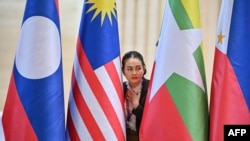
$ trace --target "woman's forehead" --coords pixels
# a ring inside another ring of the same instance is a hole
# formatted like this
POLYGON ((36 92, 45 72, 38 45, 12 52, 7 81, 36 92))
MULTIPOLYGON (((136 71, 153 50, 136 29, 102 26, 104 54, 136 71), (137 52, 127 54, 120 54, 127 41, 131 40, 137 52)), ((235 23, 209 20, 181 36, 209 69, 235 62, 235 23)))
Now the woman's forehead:
POLYGON ((142 64, 141 60, 137 58, 130 58, 126 60, 125 65, 126 66, 141 66, 142 64))

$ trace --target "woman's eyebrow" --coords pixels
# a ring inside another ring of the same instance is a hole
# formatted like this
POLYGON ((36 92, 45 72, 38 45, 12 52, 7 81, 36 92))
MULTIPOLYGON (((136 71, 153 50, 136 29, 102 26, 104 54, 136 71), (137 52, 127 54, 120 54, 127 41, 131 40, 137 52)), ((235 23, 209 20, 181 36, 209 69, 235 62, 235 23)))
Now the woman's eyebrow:
POLYGON ((124 66, 127 67, 142 67, 142 65, 137 65, 135 66, 124 66))

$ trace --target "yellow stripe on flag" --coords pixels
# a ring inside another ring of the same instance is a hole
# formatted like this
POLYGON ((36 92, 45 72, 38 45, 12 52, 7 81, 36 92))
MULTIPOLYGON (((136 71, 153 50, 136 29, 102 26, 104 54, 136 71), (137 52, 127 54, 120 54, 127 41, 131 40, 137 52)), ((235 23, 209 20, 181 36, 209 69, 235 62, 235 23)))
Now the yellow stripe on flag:
POLYGON ((182 0, 183 5, 188 15, 191 20, 192 24, 193 24, 194 28, 199 28, 201 27, 200 20, 200 13, 197 11, 200 11, 199 4, 199 0, 182 0))

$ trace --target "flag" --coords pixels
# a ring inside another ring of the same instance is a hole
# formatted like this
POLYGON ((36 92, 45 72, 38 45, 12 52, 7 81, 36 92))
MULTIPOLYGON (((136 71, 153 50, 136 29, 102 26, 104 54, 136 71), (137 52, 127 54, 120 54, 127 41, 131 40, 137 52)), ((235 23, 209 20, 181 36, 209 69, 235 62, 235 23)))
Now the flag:
POLYGON ((86 0, 83 5, 82 17, 81 20, 74 61, 72 74, 72 78, 67 118, 67 130, 66 132, 67 140, 118 140, 120 141, 125 140, 125 123, 123 103, 124 104, 122 85, 122 81, 119 41, 116 2, 115 0, 86 0))
POLYGON ((162 26, 160 37, 153 68, 149 90, 146 101, 140 131, 140 140, 143 141, 161 140, 178 141, 203 141, 207 140, 208 134, 208 106, 204 66, 202 50, 202 39, 199 10, 199 0, 169 0, 166 6, 162 26))
POLYGON ((9 85, 6 102, 4 107, 2 120, 3 124, 3 128, 6 140, 11 141, 43 140, 50 141, 63 141, 65 138, 65 117, 63 83, 62 61, 61 38, 59 18, 58 5, 58 1, 45 0, 41 1, 35 0, 27 0, 20 33, 18 46, 17 48, 12 72, 9 85))
POLYGON ((213 71, 211 91, 210 110, 210 141, 219 141, 224 140, 224 125, 239 125, 246 124, 250 125, 250 86, 249 88, 250 80, 250 62, 249 64, 250 56, 249 57, 250 50, 249 46, 250 42, 249 38, 250 36, 250 27, 249 29, 250 21, 250 11, 249 7, 250 5, 250 1, 245 1, 223 0, 222 2, 218 26, 217 35, 217 41, 215 51, 214 66, 213 71))

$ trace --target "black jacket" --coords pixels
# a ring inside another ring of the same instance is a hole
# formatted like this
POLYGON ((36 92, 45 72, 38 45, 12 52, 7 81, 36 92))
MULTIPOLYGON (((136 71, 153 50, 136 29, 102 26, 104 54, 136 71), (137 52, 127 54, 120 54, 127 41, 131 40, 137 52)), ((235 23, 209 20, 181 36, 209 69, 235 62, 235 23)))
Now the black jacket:
MULTIPOLYGON (((145 78, 143 78, 142 85, 141 94, 139 102, 139 106, 135 109, 132 110, 132 113, 136 115, 136 129, 138 133, 139 131, 142 118, 142 116, 143 112, 146 99, 146 97, 148 90, 149 80, 145 78)), ((124 98, 127 90, 127 87, 126 82, 123 82, 124 98)))

